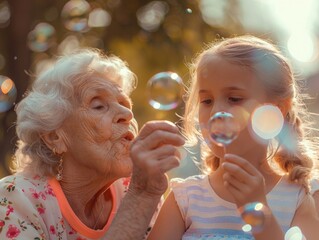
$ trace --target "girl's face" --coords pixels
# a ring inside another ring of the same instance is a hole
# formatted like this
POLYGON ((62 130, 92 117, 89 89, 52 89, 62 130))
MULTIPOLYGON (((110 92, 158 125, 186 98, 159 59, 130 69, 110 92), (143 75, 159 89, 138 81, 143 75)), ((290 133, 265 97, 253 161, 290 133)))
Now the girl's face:
POLYGON ((260 105, 270 102, 267 96, 266 91, 262 83, 258 80, 253 72, 247 68, 230 63, 217 56, 213 56, 201 63, 200 64, 197 75, 198 81, 199 107, 199 121, 202 134, 204 138, 213 152, 217 157, 222 158, 224 153, 223 148, 218 146, 207 139, 209 139, 209 132, 207 128, 207 124, 211 116, 218 112, 222 111, 232 113, 234 117, 240 123, 240 132, 238 136, 232 143, 227 146, 227 152, 237 154, 243 157, 248 157, 249 153, 253 152, 260 143, 252 135, 249 129, 251 125, 249 121, 251 113, 260 105))

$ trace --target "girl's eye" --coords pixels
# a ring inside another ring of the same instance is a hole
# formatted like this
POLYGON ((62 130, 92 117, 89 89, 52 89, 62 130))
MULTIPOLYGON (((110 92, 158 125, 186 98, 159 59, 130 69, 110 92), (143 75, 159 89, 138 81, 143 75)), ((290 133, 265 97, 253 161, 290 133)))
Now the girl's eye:
POLYGON ((203 99, 205 100, 201 100, 200 103, 207 105, 211 104, 212 102, 212 100, 210 99, 203 99))
POLYGON ((233 103, 237 103, 243 100, 242 98, 236 97, 229 97, 228 100, 233 103))

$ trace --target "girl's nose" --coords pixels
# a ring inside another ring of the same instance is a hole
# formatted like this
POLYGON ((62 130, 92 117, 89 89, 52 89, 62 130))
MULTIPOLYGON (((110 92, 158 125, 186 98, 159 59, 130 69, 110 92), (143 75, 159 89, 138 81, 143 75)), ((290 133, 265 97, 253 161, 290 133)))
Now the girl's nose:
POLYGON ((227 109, 223 104, 215 103, 211 110, 210 115, 211 116, 212 116, 218 112, 227 112, 227 109))

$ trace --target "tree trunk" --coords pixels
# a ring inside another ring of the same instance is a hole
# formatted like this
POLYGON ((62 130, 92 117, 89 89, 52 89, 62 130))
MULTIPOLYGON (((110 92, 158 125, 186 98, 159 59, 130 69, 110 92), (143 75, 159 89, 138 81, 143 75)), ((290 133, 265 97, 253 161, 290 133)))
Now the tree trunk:
MULTIPOLYGON (((25 72, 29 70, 30 66, 31 53, 27 46, 27 36, 30 30, 32 18, 33 0, 24 1, 18 0, 8 0, 11 14, 10 25, 7 27, 8 31, 6 36, 7 56, 8 77, 14 81, 17 89, 17 96, 16 103, 20 101, 29 84, 29 77, 25 72)), ((3 132, 3 136, 0 142, 0 160, 5 172, 3 174, 9 174, 8 164, 7 163, 14 151, 16 139, 14 123, 16 120, 16 115, 13 107, 0 117, 3 132)))

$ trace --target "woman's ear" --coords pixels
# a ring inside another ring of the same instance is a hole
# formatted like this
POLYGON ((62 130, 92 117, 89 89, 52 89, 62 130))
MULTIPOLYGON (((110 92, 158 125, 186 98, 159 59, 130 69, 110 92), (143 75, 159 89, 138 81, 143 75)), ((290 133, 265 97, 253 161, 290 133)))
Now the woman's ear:
POLYGON ((48 148, 52 150, 55 149, 56 154, 60 154, 66 151, 66 147, 65 142, 63 137, 63 133, 61 129, 57 129, 57 130, 52 131, 41 135, 41 138, 48 148))

